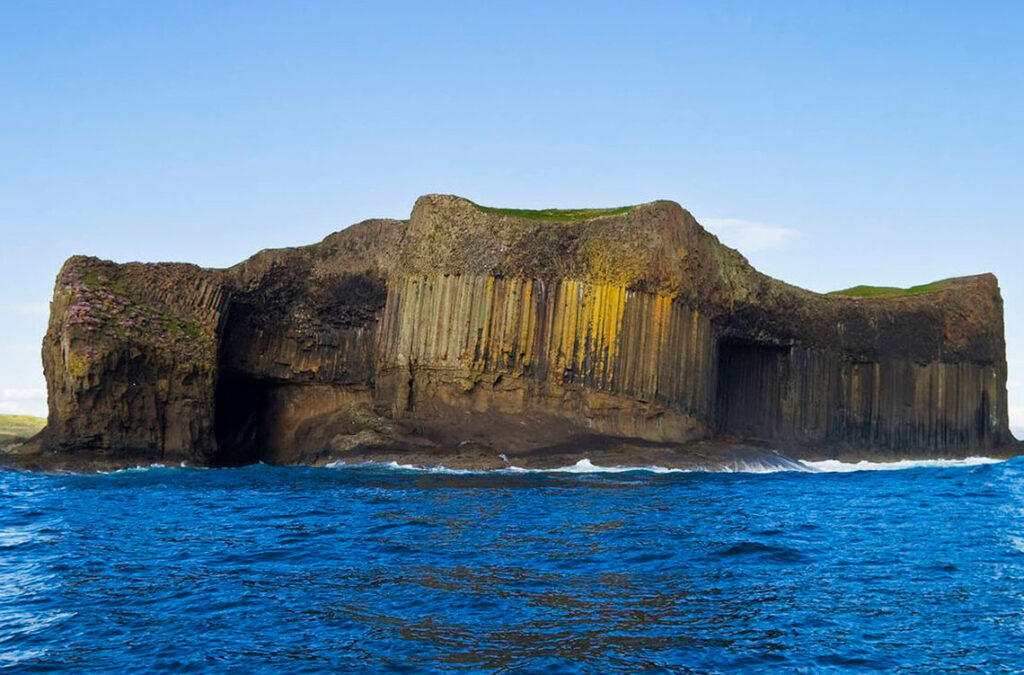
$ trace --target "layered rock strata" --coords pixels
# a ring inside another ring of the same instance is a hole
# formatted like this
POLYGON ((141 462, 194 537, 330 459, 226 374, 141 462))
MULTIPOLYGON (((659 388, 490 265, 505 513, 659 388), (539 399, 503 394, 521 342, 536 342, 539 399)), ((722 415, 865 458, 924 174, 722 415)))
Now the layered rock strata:
POLYGON ((684 465, 729 447, 774 447, 796 457, 928 457, 1015 453, 1017 444, 1008 431, 1002 301, 993 275, 948 280, 914 293, 869 297, 815 294, 761 275, 737 252, 722 245, 675 202, 659 202, 612 210, 538 212, 488 209, 458 197, 430 195, 417 200, 410 221, 367 220, 304 248, 265 251, 228 270, 206 270, 188 265, 118 265, 80 256, 68 260, 58 278, 43 355, 49 391, 50 423, 35 445, 41 457, 171 461, 209 465, 379 459, 458 466, 549 465, 598 454, 623 464, 651 461, 684 465))

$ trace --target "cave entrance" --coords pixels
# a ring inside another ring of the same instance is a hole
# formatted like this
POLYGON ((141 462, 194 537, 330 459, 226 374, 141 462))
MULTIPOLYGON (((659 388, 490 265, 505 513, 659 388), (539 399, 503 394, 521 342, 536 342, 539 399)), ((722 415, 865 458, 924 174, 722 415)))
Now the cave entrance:
POLYGON ((215 464, 219 466, 240 466, 263 460, 267 455, 267 435, 265 425, 271 400, 271 386, 267 381, 228 372, 220 373, 216 389, 214 426, 217 445, 215 464))
POLYGON ((784 406, 789 376, 789 347, 726 338, 719 343, 718 383, 717 388, 717 426, 721 434, 740 437, 764 439, 776 439, 782 436, 785 413, 784 406))

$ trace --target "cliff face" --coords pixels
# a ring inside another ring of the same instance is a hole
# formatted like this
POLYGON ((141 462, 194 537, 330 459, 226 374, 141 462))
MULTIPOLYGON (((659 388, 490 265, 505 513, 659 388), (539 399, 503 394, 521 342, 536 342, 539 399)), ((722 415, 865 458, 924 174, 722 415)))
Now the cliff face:
POLYGON ((337 458, 434 458, 449 464, 501 466, 500 453, 528 463, 551 449, 619 447, 634 453, 719 438, 769 443, 800 456, 944 456, 1016 451, 1007 427, 1002 306, 996 279, 990 275, 945 281, 921 293, 874 298, 817 295, 766 277, 700 227, 689 213, 670 201, 604 211, 538 212, 486 209, 458 197, 431 195, 417 200, 410 221, 367 220, 308 247, 263 252, 229 270, 204 270, 188 265, 118 265, 78 256, 67 262, 58 279, 43 356, 50 397, 50 421, 41 443, 50 454, 90 453, 210 464, 316 462, 337 458))
POLYGON ((217 346, 228 295, 217 273, 186 264, 120 265, 84 257, 69 258, 58 276, 42 353, 48 392, 49 417, 45 437, 47 448, 60 452, 92 450, 156 461, 188 461, 207 464, 215 459, 214 422, 214 394, 217 375, 217 346))
MULTIPOLYGON (((400 221, 372 219, 330 236, 319 244, 295 249, 265 251, 225 272, 225 284, 230 290, 231 300, 219 350, 221 369, 216 400, 219 463, 307 461, 330 446, 324 437, 307 438, 319 429, 308 421, 322 413, 367 419, 372 399, 379 317, 387 296, 386 282, 394 263, 393 252, 399 248, 407 227, 400 221)), ((352 422, 353 433, 364 431, 352 422)))

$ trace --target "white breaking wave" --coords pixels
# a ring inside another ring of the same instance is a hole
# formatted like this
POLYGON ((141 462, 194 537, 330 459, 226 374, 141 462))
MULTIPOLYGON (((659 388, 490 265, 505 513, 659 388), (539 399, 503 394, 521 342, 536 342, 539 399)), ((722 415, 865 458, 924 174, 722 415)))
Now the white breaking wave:
POLYGON ((455 469, 442 466, 422 466, 411 464, 401 464, 396 461, 382 462, 366 462, 350 463, 340 460, 324 464, 326 468, 339 469, 364 468, 373 467, 446 474, 467 475, 471 474, 566 473, 582 474, 587 473, 619 473, 635 471, 643 471, 655 473, 674 473, 691 471, 684 469, 676 469, 659 466, 601 466, 593 464, 589 459, 583 458, 573 465, 546 469, 537 469, 525 468, 512 465, 497 469, 455 469))
POLYGON ((890 462, 873 462, 865 460, 857 462, 843 462, 838 460, 806 461, 791 460, 780 456, 772 459, 738 460, 717 465, 690 469, 665 467, 660 465, 614 466, 596 465, 586 457, 572 465, 546 469, 532 469, 510 465, 504 468, 491 470, 453 469, 442 466, 421 466, 410 464, 401 464, 395 461, 350 463, 336 461, 326 464, 327 468, 340 469, 366 467, 376 467, 452 475, 547 473, 574 474, 644 472, 659 474, 680 473, 738 473, 761 474, 784 472, 825 473, 846 473, 864 471, 885 471, 927 467, 969 467, 1002 462, 1006 460, 983 457, 972 457, 961 459, 902 460, 890 462))
POLYGON ((96 471, 97 474, 106 475, 143 472, 155 469, 162 469, 167 468, 165 464, 159 463, 154 463, 147 466, 139 465, 106 471, 96 471))
POLYGON ((549 469, 529 469, 513 466, 498 471, 513 473, 617 473, 636 471, 644 471, 654 473, 684 473, 690 471, 685 469, 674 469, 656 465, 648 466, 601 466, 593 464, 588 458, 583 458, 574 465, 549 469))
POLYGON ((874 471, 895 470, 926 467, 967 467, 998 463, 1006 460, 984 457, 969 457, 962 459, 936 459, 914 460, 901 460, 890 462, 873 462, 865 460, 857 462, 842 462, 838 460, 808 461, 800 462, 813 472, 842 473, 860 471, 874 471))
POLYGON ((344 469, 374 467, 378 467, 403 470, 417 471, 429 473, 450 474, 460 475, 467 474, 478 474, 491 473, 491 471, 483 470, 455 469, 448 468, 441 465, 435 466, 421 466, 409 464, 401 464, 395 461, 385 462, 366 462, 348 463, 341 460, 337 460, 324 465, 325 468, 336 469, 344 469))

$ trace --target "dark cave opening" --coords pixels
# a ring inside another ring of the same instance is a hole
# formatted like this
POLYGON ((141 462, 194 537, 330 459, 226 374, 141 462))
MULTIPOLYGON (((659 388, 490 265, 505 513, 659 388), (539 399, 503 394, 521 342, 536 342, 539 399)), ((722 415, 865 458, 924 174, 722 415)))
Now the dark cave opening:
POLYGON ((217 446, 215 461, 216 466, 238 466, 254 463, 265 458, 267 451, 265 423, 270 405, 271 387, 267 382, 251 377, 225 372, 218 377, 215 399, 214 427, 217 446))
POLYGON ((717 395, 717 425, 719 433, 730 436, 763 439, 773 439, 782 437, 785 411, 784 407, 789 377, 790 347, 733 339, 719 342, 719 355, 717 395))

